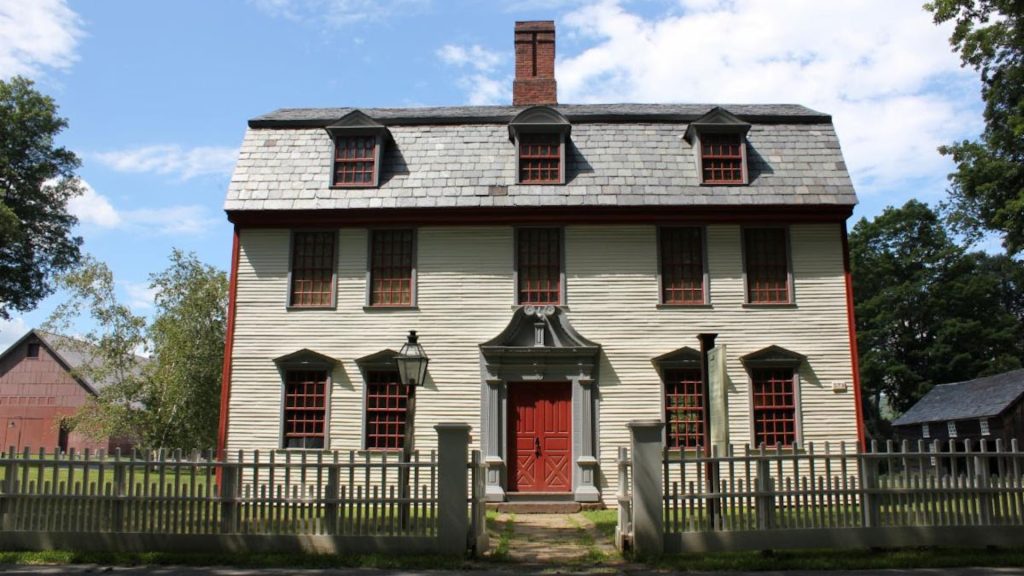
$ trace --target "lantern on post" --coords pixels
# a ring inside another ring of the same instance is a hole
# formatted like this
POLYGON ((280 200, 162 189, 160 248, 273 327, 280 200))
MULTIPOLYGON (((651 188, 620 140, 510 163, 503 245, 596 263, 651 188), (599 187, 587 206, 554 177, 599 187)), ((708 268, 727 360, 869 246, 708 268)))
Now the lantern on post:
POLYGON ((429 359, 422 347, 418 342, 418 337, 415 330, 411 330, 407 337, 407 341, 395 358, 402 383, 411 386, 420 386, 424 384, 429 359))

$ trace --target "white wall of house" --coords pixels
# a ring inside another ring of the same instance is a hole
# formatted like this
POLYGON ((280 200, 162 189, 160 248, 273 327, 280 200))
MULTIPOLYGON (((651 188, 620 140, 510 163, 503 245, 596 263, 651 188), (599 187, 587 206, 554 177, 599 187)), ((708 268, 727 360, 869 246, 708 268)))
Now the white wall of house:
MULTIPOLYGON (((740 225, 708 225, 707 242, 711 307, 658 309, 656 227, 652 225, 566 226, 565 235, 566 301, 573 326, 585 337, 602 345, 604 355, 598 372, 601 485, 607 503, 615 498, 615 448, 629 444, 626 422, 636 418, 661 418, 661 383, 650 359, 683 346, 698 348, 697 333, 714 331, 728 348, 729 416, 732 443, 740 445, 752 441, 748 376, 738 358, 772 344, 807 356, 799 373, 800 435, 802 442, 857 441, 840 224, 797 224, 789 226, 795 307, 745 308, 740 225), (847 392, 833 393, 832 381, 846 382, 847 392)), ((339 230, 336 310, 287 310, 289 239, 288 229, 243 229, 240 233, 240 256, 227 450, 277 448, 280 444, 282 380, 272 359, 306 348, 340 360, 343 365, 334 371, 330 395, 330 449, 362 448, 363 384, 355 359, 389 348, 398 350, 410 329, 419 331, 420 341, 431 358, 427 385, 417 391, 416 424, 418 449, 434 449, 434 423, 458 421, 471 423, 474 444, 479 446, 481 380, 478 345, 496 336, 511 319, 515 297, 513 278, 513 228, 508 226, 419 228, 417 242, 418 310, 365 310, 367 229, 339 230)))

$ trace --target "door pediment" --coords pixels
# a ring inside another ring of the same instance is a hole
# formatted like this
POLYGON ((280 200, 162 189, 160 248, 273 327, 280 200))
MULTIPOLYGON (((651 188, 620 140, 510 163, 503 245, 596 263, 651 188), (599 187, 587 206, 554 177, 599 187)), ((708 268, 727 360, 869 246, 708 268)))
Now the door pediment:
POLYGON ((523 306, 516 309, 508 325, 497 337, 480 345, 481 351, 487 361, 496 363, 552 359, 585 360, 595 363, 600 352, 600 345, 585 338, 574 329, 563 308, 555 306, 523 306))

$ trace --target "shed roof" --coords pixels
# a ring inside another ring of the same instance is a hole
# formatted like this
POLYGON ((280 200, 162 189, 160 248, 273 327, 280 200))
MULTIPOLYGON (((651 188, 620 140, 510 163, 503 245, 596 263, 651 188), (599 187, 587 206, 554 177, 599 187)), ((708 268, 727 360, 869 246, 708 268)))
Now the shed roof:
POLYGON ((997 416, 1024 397, 1024 369, 1013 371, 962 382, 937 385, 931 390, 904 414, 892 423, 896 426, 903 426, 927 423, 991 417, 997 416))
POLYGON ((285 109, 251 119, 229 187, 224 209, 230 212, 261 211, 414 208, 587 207, 658 207, 817 206, 852 207, 857 201, 830 116, 798 105, 729 105, 721 107, 753 126, 747 135, 749 184, 741 186, 710 186, 701 184, 696 149, 684 139, 689 123, 716 108, 709 104, 599 104, 553 106, 574 125, 566 150, 566 183, 561 185, 517 185, 515 144, 508 137, 508 123, 526 108, 506 106, 394 109, 362 109, 366 116, 388 127, 392 138, 384 150, 378 188, 331 188, 333 143, 325 128, 355 110, 351 108, 285 109))

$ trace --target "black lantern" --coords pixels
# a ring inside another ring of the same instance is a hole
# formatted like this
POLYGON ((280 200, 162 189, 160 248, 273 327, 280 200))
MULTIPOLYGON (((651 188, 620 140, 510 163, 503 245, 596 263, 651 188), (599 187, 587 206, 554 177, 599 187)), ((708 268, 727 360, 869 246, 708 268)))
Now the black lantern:
POLYGON ((404 345, 395 359, 397 363, 401 381, 405 384, 413 386, 422 386, 425 380, 427 366, 429 359, 422 347, 418 342, 418 337, 415 330, 411 330, 404 345))

